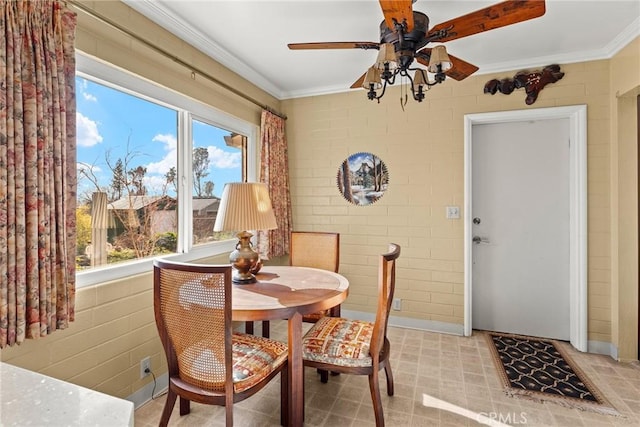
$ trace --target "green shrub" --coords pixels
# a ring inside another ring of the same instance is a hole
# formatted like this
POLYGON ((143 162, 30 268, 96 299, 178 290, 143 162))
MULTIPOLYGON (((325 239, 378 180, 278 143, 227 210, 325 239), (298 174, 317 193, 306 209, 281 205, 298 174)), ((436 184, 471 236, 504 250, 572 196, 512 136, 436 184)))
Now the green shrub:
POLYGON ((177 234, 174 232, 164 232, 166 233, 159 234, 156 243, 156 253, 175 253, 177 249, 177 234))
POLYGON ((115 250, 109 251, 107 255, 107 261, 110 265, 110 263, 115 263, 129 260, 136 259, 136 253, 131 249, 124 248, 120 248, 115 250))

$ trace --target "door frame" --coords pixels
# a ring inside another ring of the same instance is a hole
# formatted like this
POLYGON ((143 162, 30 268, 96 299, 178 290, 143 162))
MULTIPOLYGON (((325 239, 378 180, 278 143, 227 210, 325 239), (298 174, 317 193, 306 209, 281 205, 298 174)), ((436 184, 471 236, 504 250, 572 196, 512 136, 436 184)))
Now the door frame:
POLYGON ((570 342, 577 350, 586 351, 588 347, 587 324, 588 319, 587 292, 587 125, 586 105, 557 107, 470 114, 464 116, 464 269, 464 336, 472 335, 472 253, 473 249, 472 236, 472 129, 474 125, 565 118, 569 118, 569 137, 571 141, 569 151, 569 179, 570 217, 569 232, 570 252, 569 256, 570 294, 570 342))

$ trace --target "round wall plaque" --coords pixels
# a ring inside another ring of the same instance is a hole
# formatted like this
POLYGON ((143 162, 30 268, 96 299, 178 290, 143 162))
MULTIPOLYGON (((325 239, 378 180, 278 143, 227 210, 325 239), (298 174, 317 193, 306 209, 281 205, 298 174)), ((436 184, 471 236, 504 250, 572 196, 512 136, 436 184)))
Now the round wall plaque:
POLYGON ((337 177, 337 186, 343 197, 348 201, 356 205, 368 205, 373 203, 382 197, 388 186, 388 174, 387 167, 381 159, 372 153, 360 152, 351 155, 343 162, 338 170, 337 177))

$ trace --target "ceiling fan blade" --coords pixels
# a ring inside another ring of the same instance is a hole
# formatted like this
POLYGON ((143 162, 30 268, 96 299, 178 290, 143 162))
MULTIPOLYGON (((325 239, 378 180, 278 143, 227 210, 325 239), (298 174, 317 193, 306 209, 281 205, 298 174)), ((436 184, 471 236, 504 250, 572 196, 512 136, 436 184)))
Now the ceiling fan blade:
POLYGON ((446 42, 482 32, 506 26, 542 16, 546 9, 544 0, 508 0, 476 11, 442 23, 435 26, 429 31, 427 37, 434 36, 439 30, 447 30, 447 36, 438 38, 434 41, 441 42, 446 42))
POLYGON ((311 43, 292 43, 288 44, 289 49, 293 50, 314 49, 379 49, 379 42, 313 42, 311 43))
POLYGON ((379 0, 385 18, 385 22, 388 28, 395 31, 394 18, 400 24, 406 20, 407 27, 406 31, 409 32, 413 30, 414 24, 412 5, 413 1, 411 0, 379 0))
MULTIPOLYGON (((462 80, 474 73, 480 68, 474 65, 449 54, 449 57, 452 63, 452 67, 444 73, 451 78, 458 81, 462 80)), ((416 53, 415 57, 418 62, 428 67, 430 56, 431 48, 425 48, 416 53)))
POLYGON ((362 88, 366 75, 366 73, 363 73, 361 77, 354 82, 350 87, 352 89, 362 88))

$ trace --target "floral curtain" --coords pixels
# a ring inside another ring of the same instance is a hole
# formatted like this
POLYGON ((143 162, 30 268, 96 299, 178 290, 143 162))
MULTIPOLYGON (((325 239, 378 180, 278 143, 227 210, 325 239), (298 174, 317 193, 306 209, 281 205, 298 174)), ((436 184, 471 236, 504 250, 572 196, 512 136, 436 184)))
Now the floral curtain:
POLYGON ((288 154, 287 144, 285 136, 285 119, 267 110, 263 110, 261 118, 261 164, 260 181, 267 184, 278 226, 276 230, 259 231, 258 238, 258 250, 262 257, 266 259, 275 256, 281 256, 288 253, 290 233, 292 229, 292 218, 289 179, 288 154))
POLYGON ((58 329, 65 329, 74 318, 75 280, 75 217, 76 191, 75 110, 75 64, 74 49, 76 17, 61 0, 0 0, 1 11, 0 24, 0 139, 0 348, 23 342, 27 338, 43 337, 58 329))

